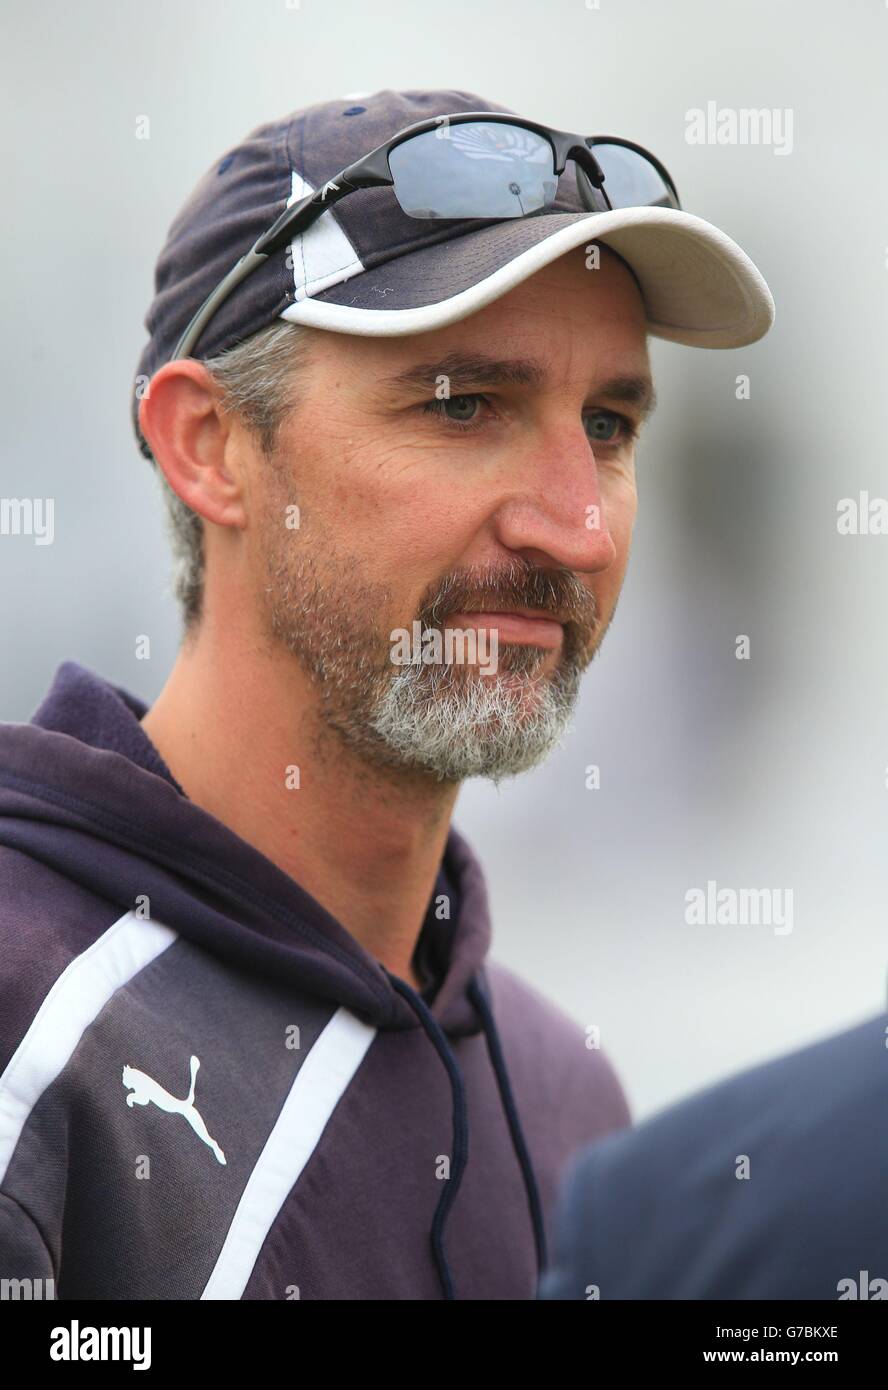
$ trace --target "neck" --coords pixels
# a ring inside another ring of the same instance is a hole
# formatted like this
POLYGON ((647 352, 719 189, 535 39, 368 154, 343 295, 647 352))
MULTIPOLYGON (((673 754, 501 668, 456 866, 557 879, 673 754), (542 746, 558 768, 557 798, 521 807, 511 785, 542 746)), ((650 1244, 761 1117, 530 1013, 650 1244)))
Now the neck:
POLYGON ((141 724, 189 798, 251 844, 321 903, 377 961, 418 990, 412 959, 445 848, 457 786, 387 768, 375 768, 359 758, 320 720, 314 689, 289 652, 259 648, 254 637, 233 631, 230 622, 220 635, 207 614, 195 635, 185 641, 163 690, 141 724))

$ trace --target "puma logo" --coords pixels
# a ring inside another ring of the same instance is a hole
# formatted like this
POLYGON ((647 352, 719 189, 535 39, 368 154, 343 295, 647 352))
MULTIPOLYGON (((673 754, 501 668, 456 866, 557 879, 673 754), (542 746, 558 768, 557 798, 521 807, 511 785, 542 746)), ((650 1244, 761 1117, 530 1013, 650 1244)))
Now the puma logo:
POLYGON ((194 1105, 195 1081, 200 1062, 197 1056, 192 1055, 190 1059, 191 1083, 187 1097, 183 1100, 174 1097, 157 1082, 145 1073, 128 1065, 124 1065, 122 1072, 123 1085, 130 1090, 125 1100, 128 1106, 154 1104, 164 1112, 182 1114, 199 1138, 212 1149, 219 1163, 225 1165, 226 1161, 223 1151, 210 1136, 200 1114, 194 1105))

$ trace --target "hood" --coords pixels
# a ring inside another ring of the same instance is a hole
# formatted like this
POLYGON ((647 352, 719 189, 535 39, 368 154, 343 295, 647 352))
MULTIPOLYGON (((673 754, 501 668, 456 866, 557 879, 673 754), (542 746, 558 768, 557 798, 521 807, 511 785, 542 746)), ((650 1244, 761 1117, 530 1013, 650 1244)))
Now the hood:
POLYGON ((70 660, 59 667, 48 693, 29 724, 0 724, 0 843, 22 852, 120 908, 122 915, 147 895, 152 918, 244 970, 292 979, 295 987, 345 1007, 379 1029, 422 1029, 446 1069, 452 1096, 452 1179, 443 1184, 429 1236, 444 1298, 456 1297, 445 1242, 445 1226, 469 1159, 468 1106, 463 1078, 449 1040, 482 1030, 528 1199, 540 1275, 546 1264, 545 1235, 538 1186, 517 1110, 483 969, 491 934, 486 892, 480 868, 465 841, 451 828, 419 940, 416 958, 433 978, 424 998, 374 960, 330 913, 285 872, 187 797, 138 722, 148 709, 138 698, 70 660), (437 920, 432 908, 442 891, 451 898, 451 920, 437 920))
MULTIPOLYGON (((320 903, 266 857, 184 794, 139 723, 148 708, 141 700, 71 660, 58 668, 51 687, 29 724, 0 723, 0 843, 18 849, 127 911, 147 894, 152 918, 242 968, 292 980, 300 989, 345 1006, 379 1029, 418 1028, 417 1012, 386 971, 320 903)), ((416 954, 433 978, 430 1013, 443 1032, 451 1036, 478 1032, 483 1025, 467 989, 487 956, 491 934, 487 897, 480 866, 462 837, 451 829, 416 954), (452 918, 439 921, 431 909, 439 893, 449 894, 452 918)))

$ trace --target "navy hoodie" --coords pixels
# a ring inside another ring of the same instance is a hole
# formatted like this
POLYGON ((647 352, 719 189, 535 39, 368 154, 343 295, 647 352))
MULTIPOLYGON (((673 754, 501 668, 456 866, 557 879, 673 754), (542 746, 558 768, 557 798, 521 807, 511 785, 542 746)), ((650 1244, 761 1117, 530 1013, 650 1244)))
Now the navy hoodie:
MULTIPOLYGON (((75 663, 64 662, 30 724, 0 724, 0 1278, 51 1280, 62 1299, 532 1299, 545 1265, 558 1179, 576 1148, 629 1122, 626 1098, 604 1053, 587 1047, 583 1029, 507 969, 488 960, 491 931, 483 876, 466 842, 452 829, 417 947, 422 995, 386 970, 297 882, 184 794, 140 725, 144 703, 75 663)), ((549 939, 559 926, 554 915, 538 924, 549 939)))

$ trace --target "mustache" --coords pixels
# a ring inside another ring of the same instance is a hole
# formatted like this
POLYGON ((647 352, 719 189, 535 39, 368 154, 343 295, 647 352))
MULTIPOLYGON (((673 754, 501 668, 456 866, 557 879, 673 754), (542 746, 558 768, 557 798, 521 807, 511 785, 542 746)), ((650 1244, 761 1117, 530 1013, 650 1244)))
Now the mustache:
POLYGON ((542 611, 564 625, 591 632, 598 617, 595 597, 572 571, 565 569, 544 569, 516 557, 511 561, 494 569, 475 567, 452 573, 436 584, 433 591, 423 597, 418 616, 424 626, 438 628, 449 614, 463 611, 467 608, 500 611, 526 607, 542 611))

